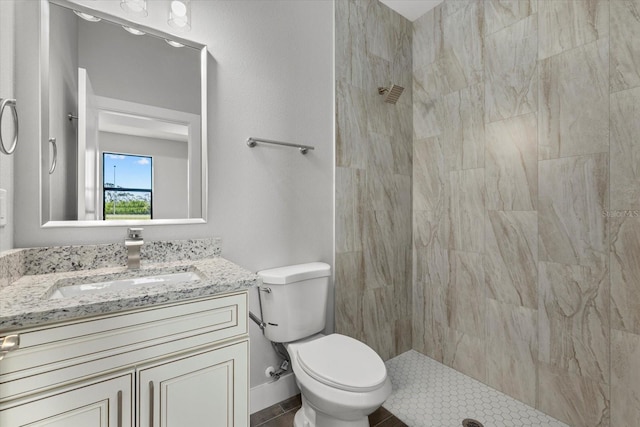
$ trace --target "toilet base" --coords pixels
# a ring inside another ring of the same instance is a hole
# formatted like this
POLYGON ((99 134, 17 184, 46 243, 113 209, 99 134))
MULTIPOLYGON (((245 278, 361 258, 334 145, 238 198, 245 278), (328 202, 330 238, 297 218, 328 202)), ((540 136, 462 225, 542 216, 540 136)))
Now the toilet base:
POLYGON ((323 413, 316 411, 308 405, 303 396, 303 405, 296 413, 294 420, 294 427, 370 427, 368 419, 365 415, 362 419, 349 421, 340 420, 323 413))

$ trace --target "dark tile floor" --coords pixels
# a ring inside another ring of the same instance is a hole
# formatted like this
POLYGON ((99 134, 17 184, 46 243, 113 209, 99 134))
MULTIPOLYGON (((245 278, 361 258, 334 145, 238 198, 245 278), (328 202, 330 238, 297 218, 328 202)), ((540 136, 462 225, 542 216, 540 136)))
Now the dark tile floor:
MULTIPOLYGON (((255 413, 250 416, 250 427, 292 427, 296 411, 301 407, 301 399, 299 394, 295 396, 255 413)), ((391 413, 382 407, 369 416, 369 422, 372 427, 409 427, 391 413)))

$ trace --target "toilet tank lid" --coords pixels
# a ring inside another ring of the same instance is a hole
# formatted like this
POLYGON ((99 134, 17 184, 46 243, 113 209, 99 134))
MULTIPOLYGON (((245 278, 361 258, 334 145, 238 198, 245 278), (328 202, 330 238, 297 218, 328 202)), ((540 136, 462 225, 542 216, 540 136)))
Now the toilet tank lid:
POLYGON ((331 268, 328 264, 320 262, 309 263, 287 266, 259 271, 257 274, 262 280, 264 284, 288 284, 305 280, 329 276, 331 268))

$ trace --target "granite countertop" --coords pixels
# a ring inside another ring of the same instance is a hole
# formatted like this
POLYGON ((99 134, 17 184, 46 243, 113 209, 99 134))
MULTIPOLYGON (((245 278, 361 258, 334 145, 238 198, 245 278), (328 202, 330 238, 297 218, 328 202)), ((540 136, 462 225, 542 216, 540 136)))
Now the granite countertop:
POLYGON ((132 309, 243 290, 247 289, 258 284, 258 276, 221 257, 214 257, 205 259, 151 263, 143 263, 141 269, 128 271, 126 267, 112 267, 23 276, 7 286, 0 288, 0 331, 31 327, 55 322, 117 312, 132 309), (57 299, 48 299, 57 287, 81 283, 99 282, 124 278, 179 272, 193 271, 203 279, 169 284, 154 284, 136 285, 124 290, 115 290, 57 299))

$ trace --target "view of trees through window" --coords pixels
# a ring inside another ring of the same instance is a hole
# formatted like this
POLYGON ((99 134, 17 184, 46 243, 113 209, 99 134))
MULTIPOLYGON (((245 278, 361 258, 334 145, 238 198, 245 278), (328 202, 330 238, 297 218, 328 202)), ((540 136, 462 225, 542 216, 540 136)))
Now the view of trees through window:
POLYGON ((153 219, 152 198, 152 158, 147 156, 141 156, 125 154, 103 152, 103 220, 153 219))

